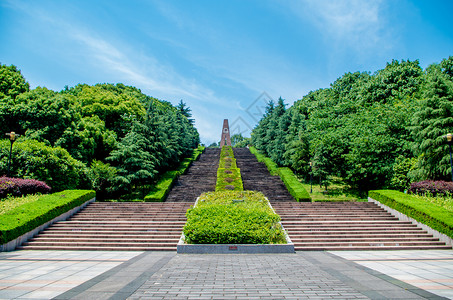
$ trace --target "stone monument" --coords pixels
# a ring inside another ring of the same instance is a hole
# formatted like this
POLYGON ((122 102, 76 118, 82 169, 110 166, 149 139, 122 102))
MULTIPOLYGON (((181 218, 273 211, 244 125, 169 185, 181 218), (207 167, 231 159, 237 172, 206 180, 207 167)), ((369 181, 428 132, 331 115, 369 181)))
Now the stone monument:
POLYGON ((231 146, 231 142, 229 128, 228 119, 224 119, 220 143, 220 148, 221 148, 226 145, 227 146, 231 146))

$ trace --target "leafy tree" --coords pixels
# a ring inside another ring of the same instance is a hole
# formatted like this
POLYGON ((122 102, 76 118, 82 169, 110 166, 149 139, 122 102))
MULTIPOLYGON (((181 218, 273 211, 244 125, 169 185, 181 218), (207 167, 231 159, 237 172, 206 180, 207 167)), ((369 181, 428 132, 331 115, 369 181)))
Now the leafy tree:
POLYGON ((426 75, 426 82, 423 91, 423 97, 420 102, 419 109, 414 115, 413 124, 413 131, 415 142, 414 150, 419 157, 419 174, 426 179, 449 179, 450 171, 450 165, 448 148, 445 137, 446 133, 453 131, 453 82, 451 78, 449 66, 452 60, 451 56, 448 60, 444 60, 440 65, 435 64, 428 67, 426 75))
POLYGON ((7 66, 0 63, 0 100, 8 97, 14 99, 21 94, 29 91, 29 84, 22 75, 20 69, 19 71, 15 65, 7 66))

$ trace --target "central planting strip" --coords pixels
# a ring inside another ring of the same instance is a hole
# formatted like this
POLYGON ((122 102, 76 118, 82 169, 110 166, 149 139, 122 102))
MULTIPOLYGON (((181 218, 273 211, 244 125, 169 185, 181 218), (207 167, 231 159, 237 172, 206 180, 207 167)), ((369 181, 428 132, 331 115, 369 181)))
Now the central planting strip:
POLYGON ((253 191, 243 191, 241 176, 236 164, 231 147, 227 146, 222 148, 219 166, 217 174, 216 192, 204 193, 198 198, 194 208, 189 209, 187 213, 187 221, 184 227, 183 234, 177 248, 178 253, 294 253, 294 247, 280 223, 280 218, 273 210, 267 198, 261 193, 253 191))

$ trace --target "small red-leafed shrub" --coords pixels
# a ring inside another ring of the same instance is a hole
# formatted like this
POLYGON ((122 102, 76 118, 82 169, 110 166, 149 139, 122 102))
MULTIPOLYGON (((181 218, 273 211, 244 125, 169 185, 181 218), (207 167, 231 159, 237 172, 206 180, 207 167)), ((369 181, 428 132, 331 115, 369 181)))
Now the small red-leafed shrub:
POLYGON ((422 195, 429 194, 433 196, 438 196, 453 195, 453 182, 427 180, 423 181, 412 183, 408 191, 410 193, 422 195))
POLYGON ((38 193, 45 194, 49 193, 51 189, 45 182, 40 181, 32 179, 11 178, 3 176, 4 177, 0 177, 0 198, 4 198, 8 196, 8 195, 19 196, 38 193))

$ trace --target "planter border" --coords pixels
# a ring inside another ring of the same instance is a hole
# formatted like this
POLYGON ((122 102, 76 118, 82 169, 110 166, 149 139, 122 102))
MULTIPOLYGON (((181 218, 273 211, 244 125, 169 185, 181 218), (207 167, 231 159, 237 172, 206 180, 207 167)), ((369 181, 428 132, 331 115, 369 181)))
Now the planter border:
POLYGON ((65 220, 67 219, 84 208, 89 204, 95 201, 95 197, 85 202, 81 205, 77 207, 73 208, 65 213, 64 213, 26 233, 13 240, 12 240, 7 243, 0 246, 0 252, 6 252, 15 250, 16 248, 35 236, 41 231, 45 229, 54 223, 58 221, 65 220))
POLYGON ((372 202, 379 206, 397 218, 402 221, 409 221, 418 226, 440 240, 440 241, 444 242, 449 246, 453 246, 453 239, 450 237, 434 229, 429 226, 418 221, 400 212, 399 211, 389 207, 386 205, 370 197, 368 197, 368 202, 372 202))
MULTIPOLYGON (((245 254, 286 253, 295 253, 294 245, 283 225, 279 222, 284 233, 287 244, 186 244, 184 234, 183 232, 177 246, 177 253, 180 254, 245 254)), ((266 198, 268 204, 275 213, 275 211, 266 196, 266 198)), ((200 197, 198 197, 194 205, 195 208, 200 197)))

